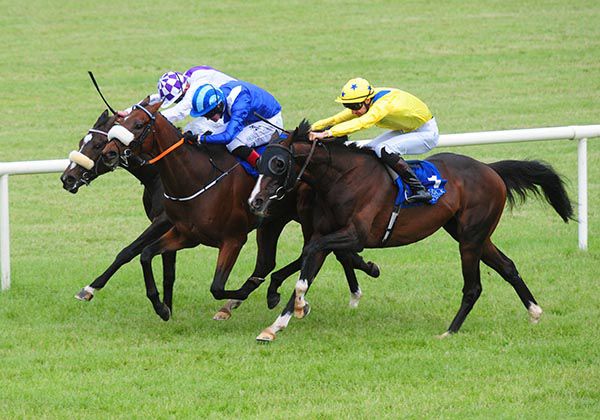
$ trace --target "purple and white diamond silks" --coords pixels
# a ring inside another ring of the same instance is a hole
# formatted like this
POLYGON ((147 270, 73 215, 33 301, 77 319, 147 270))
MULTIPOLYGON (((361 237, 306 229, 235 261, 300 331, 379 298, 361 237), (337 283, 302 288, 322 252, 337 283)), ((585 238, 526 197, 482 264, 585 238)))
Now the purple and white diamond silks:
POLYGON ((159 80, 157 85, 158 93, 163 101, 163 106, 166 107, 170 105, 178 99, 183 94, 183 90, 187 81, 187 77, 179 72, 174 72, 170 71, 162 75, 159 80))

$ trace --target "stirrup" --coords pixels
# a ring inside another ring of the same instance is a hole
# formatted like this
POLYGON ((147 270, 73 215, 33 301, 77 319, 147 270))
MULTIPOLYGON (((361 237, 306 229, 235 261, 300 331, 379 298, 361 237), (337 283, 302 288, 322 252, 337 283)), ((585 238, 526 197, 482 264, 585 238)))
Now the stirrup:
POLYGON ((432 199, 432 195, 426 190, 421 190, 416 193, 406 198, 406 202, 411 204, 416 203, 427 203, 432 199))

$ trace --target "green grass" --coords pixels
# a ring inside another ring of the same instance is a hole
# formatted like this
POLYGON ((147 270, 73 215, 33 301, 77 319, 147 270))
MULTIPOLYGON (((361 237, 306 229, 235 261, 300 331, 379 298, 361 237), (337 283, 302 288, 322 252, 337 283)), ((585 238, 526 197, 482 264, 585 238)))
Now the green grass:
MULTIPOLYGON (((356 311, 347 307, 348 291, 339 266, 328 260, 308 297, 313 309, 307 320, 295 321, 269 347, 256 345, 253 338, 276 318, 277 311, 266 310, 264 286, 223 324, 210 320, 220 305, 209 293, 217 250, 202 247, 179 252, 173 319, 164 324, 153 312, 145 294, 138 262, 125 266, 90 304, 78 302, 72 296, 105 268, 119 250, 147 226, 141 207, 141 187, 123 171, 105 176, 73 196, 62 190, 57 174, 10 177, 12 289, 0 294, 0 418, 434 418, 599 418, 600 406, 599 255, 600 217, 600 143, 589 140, 589 252, 577 250, 577 224, 564 225, 548 206, 533 199, 504 215, 493 240, 515 263, 545 312, 540 324, 533 326, 513 290, 486 267, 482 267, 483 294, 458 335, 442 342, 433 337, 446 329, 459 306, 462 283, 457 245, 443 232, 404 249, 364 251, 364 256, 380 264, 383 276, 376 280, 359 277, 365 297, 356 311)), ((339 110, 333 99, 347 79, 361 75, 376 85, 401 87, 429 103, 443 133, 599 123, 600 59, 600 7, 596 1, 495 1, 439 2, 269 1, 204 3, 32 1, 21 4, 0 0, 3 12, 0 18, 0 161, 65 158, 104 108, 85 72, 93 69, 112 107, 122 108, 150 93, 162 72, 205 63, 269 89, 282 102, 287 127, 292 127, 304 117, 315 120, 339 110)), ((570 180, 569 193, 576 200, 576 143, 563 141, 465 147, 450 149, 483 160, 539 158, 547 161, 570 180)), ((253 268, 256 247, 252 235, 231 276, 230 287, 238 287, 253 268)), ((287 227, 279 248, 279 266, 299 255, 299 227, 287 227)), ((293 278, 284 285, 284 298, 293 290, 293 278)), ((376 128, 356 137, 370 138, 379 132, 376 128)))

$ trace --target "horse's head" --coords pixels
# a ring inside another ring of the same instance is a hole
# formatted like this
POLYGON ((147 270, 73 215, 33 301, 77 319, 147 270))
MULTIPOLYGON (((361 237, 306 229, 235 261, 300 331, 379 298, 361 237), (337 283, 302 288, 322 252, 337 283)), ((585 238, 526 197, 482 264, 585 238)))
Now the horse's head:
POLYGON ((103 163, 102 156, 102 151, 108 141, 107 134, 109 130, 115 123, 119 116, 114 115, 110 116, 107 109, 100 116, 94 125, 80 141, 78 151, 73 151, 69 154, 70 164, 60 177, 64 189, 72 193, 76 193, 80 186, 89 184, 94 179, 100 175, 109 171, 112 169, 103 163))
POLYGON ((260 175, 253 190, 248 202, 252 212, 259 216, 268 216, 269 207, 273 201, 278 201, 284 198, 286 194, 293 190, 306 168, 306 164, 301 170, 295 160, 293 142, 307 139, 307 135, 310 129, 310 124, 304 119, 298 128, 285 139, 281 141, 271 143, 267 146, 258 163, 258 168, 260 175))
POLYGON ((108 142, 102 151, 103 158, 107 165, 113 168, 120 163, 127 166, 131 160, 139 165, 145 161, 139 156, 150 153, 154 143, 146 140, 154 137, 156 120, 159 115, 158 111, 162 103, 160 102, 149 106, 146 100, 141 103, 133 106, 132 112, 121 121, 110 129, 108 133, 108 142))

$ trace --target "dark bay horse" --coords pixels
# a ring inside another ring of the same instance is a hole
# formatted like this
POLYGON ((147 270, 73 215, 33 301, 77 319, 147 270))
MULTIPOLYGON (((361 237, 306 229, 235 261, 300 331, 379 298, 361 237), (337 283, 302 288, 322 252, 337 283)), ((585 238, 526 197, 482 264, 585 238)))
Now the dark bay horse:
POLYGON ((303 250, 303 263, 300 276, 291 299, 281 315, 256 338, 261 341, 272 341, 278 332, 288 325, 292 313, 301 318, 307 313, 305 295, 328 253, 341 250, 359 252, 366 248, 402 246, 421 240, 443 227, 459 244, 464 284, 460 308, 443 337, 457 332, 480 295, 482 289, 480 279, 480 260, 491 268, 513 287, 535 323, 539 320, 542 310, 517 271, 515 264, 494 245, 490 238, 500 220, 507 198, 512 205, 516 198, 525 199, 527 193, 542 195, 566 223, 573 218, 573 210, 562 179, 549 165, 538 161, 523 161, 509 160, 486 164, 462 155, 447 153, 436 154, 426 159, 438 168, 443 178, 447 179, 446 192, 436 204, 401 209, 395 225, 387 242, 382 242, 392 211, 397 190, 385 168, 371 151, 329 142, 316 146, 306 140, 310 125, 304 120, 293 134, 279 144, 272 144, 267 147, 260 165, 261 174, 249 202, 252 209, 258 215, 265 214, 274 197, 280 197, 293 186, 299 168, 305 168, 301 178, 316 190, 316 201, 321 211, 315 211, 314 234, 303 250))
MULTIPOLYGON (((142 199, 145 213, 151 223, 133 242, 120 251, 108 268, 88 285, 81 289, 75 296, 78 300, 89 301, 93 298, 96 291, 102 289, 116 272, 125 264, 141 253, 143 248, 161 236, 172 226, 165 213, 163 203, 163 189, 157 169, 151 165, 141 166, 134 161, 124 160, 119 164, 135 177, 144 187, 142 199)), ((79 150, 70 154, 71 162, 60 177, 64 189, 74 194, 84 185, 89 185, 95 178, 115 169, 104 164, 102 157, 102 151, 108 141, 107 132, 119 118, 115 115, 110 115, 106 109, 85 136, 79 141, 79 150)), ((173 285, 175 278, 175 269, 176 253, 162 254, 163 272, 164 303, 172 310, 173 285)))
MULTIPOLYGON (((280 203, 279 216, 263 220, 256 217, 248 210, 247 199, 254 185, 254 179, 237 164, 235 158, 222 146, 209 146, 202 149, 179 141, 182 133, 157 111, 161 104, 149 105, 144 103, 135 106, 133 112, 107 133, 110 141, 104 149, 103 158, 111 167, 117 165, 121 156, 137 157, 146 156, 156 156, 150 162, 155 164, 165 190, 165 211, 172 225, 164 235, 144 248, 141 254, 141 261, 148 296, 158 314, 168 318, 168 311, 160 301, 156 288, 151 262, 154 256, 196 246, 200 244, 219 248, 217 265, 210 291, 216 299, 244 300, 263 281, 265 276, 274 268, 277 241, 284 226, 291 220, 310 219, 307 215, 312 213, 312 198, 314 194, 307 186, 300 187, 288 198, 280 203), (225 290, 225 284, 249 232, 257 227, 258 254, 254 273, 238 290, 225 290)), ((361 293, 354 271, 355 267, 376 278, 379 274, 379 268, 354 253, 339 252, 335 255, 343 266, 351 292, 351 306, 356 305, 361 293)), ((279 295, 276 290, 284 279, 300 269, 301 261, 297 260, 272 275, 268 304, 272 308, 279 302, 279 295)), ((307 238, 312 232, 309 222, 301 224, 307 238)))

